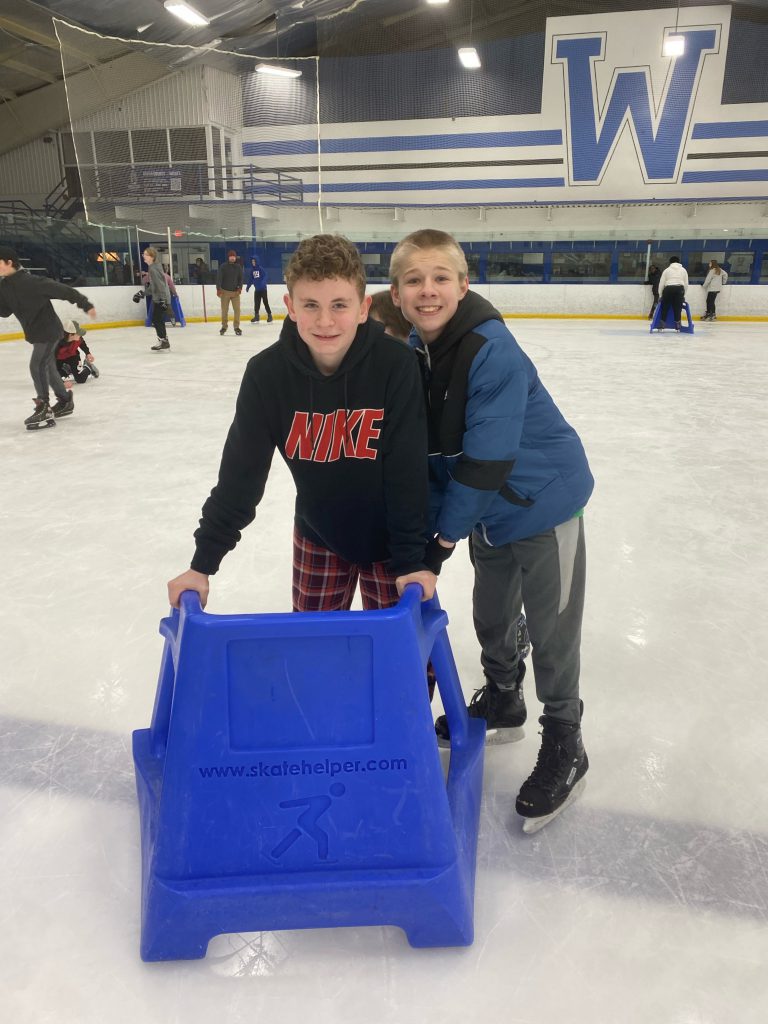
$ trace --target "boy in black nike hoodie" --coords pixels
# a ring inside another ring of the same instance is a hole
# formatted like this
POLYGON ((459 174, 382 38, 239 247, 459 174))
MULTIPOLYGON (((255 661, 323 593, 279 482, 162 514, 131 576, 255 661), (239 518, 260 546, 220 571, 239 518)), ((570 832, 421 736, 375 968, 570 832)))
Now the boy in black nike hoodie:
POLYGON ((392 605, 407 582, 419 582, 427 599, 433 595, 437 577, 429 567, 426 541, 428 498, 426 421, 416 355, 368 317, 365 268, 354 245, 340 236, 319 235, 301 242, 286 268, 286 318, 278 342, 249 360, 241 386, 234 419, 224 447, 217 484, 203 507, 191 568, 168 584, 169 602, 176 607, 183 590, 197 590, 204 606, 208 598, 209 576, 217 571, 224 555, 235 547, 263 495, 274 451, 278 449, 293 476, 297 491, 294 525, 293 608, 298 611, 349 609, 358 580, 365 609, 392 605))

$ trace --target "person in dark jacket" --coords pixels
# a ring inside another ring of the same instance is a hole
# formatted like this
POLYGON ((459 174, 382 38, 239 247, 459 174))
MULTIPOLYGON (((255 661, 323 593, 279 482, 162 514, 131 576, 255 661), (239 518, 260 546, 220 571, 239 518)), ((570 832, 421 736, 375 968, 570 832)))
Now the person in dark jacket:
MULTIPOLYGON (((593 480, 580 439, 561 414, 530 361, 491 304, 468 289, 466 257, 455 239, 442 231, 422 230, 409 235, 396 246, 391 259, 392 296, 416 331, 412 338, 420 355, 428 404, 431 524, 440 546, 449 552, 458 541, 468 536, 475 575, 473 609, 485 682, 469 706, 469 715, 486 719, 490 743, 517 739, 526 716, 522 685, 525 668, 517 646, 516 625, 524 601, 530 637, 537 695, 544 707, 541 753, 532 774, 522 786, 515 806, 530 830, 540 826, 577 794, 576 785, 589 768, 581 737, 582 706, 579 695, 579 653, 585 581, 585 550, 582 511, 592 492, 593 480)), ((442 717, 435 723, 439 741, 450 743, 447 721, 442 717)))
POLYGON ((221 304, 221 324, 220 335, 225 335, 228 325, 228 309, 231 302, 233 313, 234 334, 239 336, 243 333, 240 328, 240 296, 243 285, 243 266, 238 262, 237 254, 234 250, 230 250, 227 255, 227 262, 219 266, 217 274, 217 291, 221 304))
POLYGON ((95 320, 97 311, 86 296, 68 286, 50 279, 33 276, 21 268, 16 251, 3 245, 0 249, 0 316, 7 317, 13 315, 19 320, 26 340, 32 344, 30 373, 36 391, 35 410, 24 422, 28 429, 37 429, 53 425, 56 419, 72 414, 74 407, 73 395, 66 390, 56 367, 55 348, 64 333, 64 328, 50 301, 54 298, 63 299, 77 306, 95 320), (49 387, 59 399, 52 408, 49 404, 49 387))
POLYGON ((364 608, 386 607, 398 601, 398 592, 409 582, 421 583, 425 599, 433 595, 437 577, 430 567, 426 542, 428 500, 426 419, 417 360, 410 348, 387 336, 379 324, 367 319, 370 298, 365 297, 366 279, 361 257, 351 242, 338 236, 321 235, 301 241, 286 269, 288 314, 277 342, 248 361, 221 461, 218 482, 203 507, 191 568, 167 584, 171 604, 176 607, 183 590, 197 590, 204 606, 209 593, 209 576, 216 572, 224 555, 235 547, 263 495, 274 451, 278 450, 293 476, 297 491, 294 522, 293 609, 299 611, 348 609, 359 581, 364 608))
POLYGON ((648 276, 645 283, 651 286, 652 290, 652 303, 650 311, 648 315, 649 320, 653 319, 654 312, 659 301, 659 283, 661 276, 661 270, 654 264, 650 264, 648 271, 648 276))
POLYGON ((267 323, 273 323, 273 318, 268 299, 267 279, 266 272, 255 256, 251 260, 251 267, 248 272, 248 283, 246 287, 246 293, 252 286, 254 290, 254 315, 251 320, 252 323, 260 321, 260 311, 262 300, 267 316, 267 323))

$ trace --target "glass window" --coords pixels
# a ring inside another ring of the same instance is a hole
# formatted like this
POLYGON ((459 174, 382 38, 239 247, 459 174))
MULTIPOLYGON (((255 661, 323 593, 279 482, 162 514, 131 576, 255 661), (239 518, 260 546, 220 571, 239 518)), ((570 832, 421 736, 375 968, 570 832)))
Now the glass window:
POLYGON ((478 254, 472 253, 467 253, 465 250, 465 256, 467 260, 468 268, 468 275, 470 283, 478 283, 480 279, 479 274, 479 268, 480 258, 478 254))
POLYGON ((64 164, 75 165, 78 163, 89 164, 94 164, 91 134, 90 132, 77 132, 73 134, 64 131, 61 136, 64 164))
POLYGON ((207 158, 206 135, 204 127, 191 127, 189 128, 173 128, 169 130, 169 134, 171 153, 171 158, 174 162, 181 161, 198 161, 205 162, 207 158))
POLYGON ((94 143, 97 163, 122 163, 126 164, 130 163, 129 135, 127 131, 105 131, 94 133, 94 143))
POLYGON ((610 270, 611 256, 610 252, 593 251, 595 252, 553 252, 552 278, 561 281, 567 281, 591 283, 607 283, 610 279, 610 270))
POLYGON ((722 266, 725 261, 725 251, 708 251, 706 252, 693 252, 689 254, 688 263, 688 269, 689 279, 694 280, 700 278, 703 280, 707 275, 709 268, 709 262, 714 259, 722 266))
POLYGON ((165 129, 132 130, 133 157, 135 163, 168 163, 169 158, 167 133, 165 129))
POLYGON ((543 278, 543 253, 492 253, 488 255, 487 272, 487 278, 489 282, 521 281, 534 282, 541 282, 543 278))
POLYGON ((722 265, 729 275, 729 282, 749 282, 752 276, 755 254, 752 252, 727 252, 722 265))
MULTIPOLYGON (((645 252, 638 251, 634 252, 629 252, 619 253, 618 264, 618 282, 630 282, 641 283, 646 280, 646 263, 647 255, 645 252)), ((655 258, 652 255, 650 265, 654 264, 659 265, 655 258)))

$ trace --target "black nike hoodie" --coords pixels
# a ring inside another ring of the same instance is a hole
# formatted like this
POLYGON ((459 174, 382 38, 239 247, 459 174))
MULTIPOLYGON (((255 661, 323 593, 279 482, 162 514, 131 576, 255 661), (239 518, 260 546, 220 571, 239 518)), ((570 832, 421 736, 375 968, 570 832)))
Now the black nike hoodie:
POLYGON ((318 370, 292 319, 285 319, 279 341, 248 361, 237 400, 235 416, 225 443, 217 483, 203 507, 191 568, 210 575, 216 572, 224 555, 235 547, 263 495, 274 451, 278 450, 291 471, 296 487, 295 524, 301 536, 358 565, 388 560, 390 570, 399 575, 423 569, 428 512, 427 439, 425 412, 417 359, 409 347, 385 334, 381 325, 371 319, 361 325, 339 368, 329 377, 318 370))

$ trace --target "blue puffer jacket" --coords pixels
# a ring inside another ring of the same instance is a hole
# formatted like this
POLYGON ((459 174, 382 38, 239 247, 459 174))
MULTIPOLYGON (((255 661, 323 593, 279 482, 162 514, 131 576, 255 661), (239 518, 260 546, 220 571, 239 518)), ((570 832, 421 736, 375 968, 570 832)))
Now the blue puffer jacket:
POLYGON ((498 312, 488 301, 469 291, 439 338, 425 347, 414 333, 411 342, 420 355, 430 422, 431 529, 449 540, 457 541, 479 528, 487 542, 496 546, 542 533, 572 518, 589 500, 594 482, 581 441, 573 428, 567 423, 539 378, 536 368, 508 330, 498 312))

